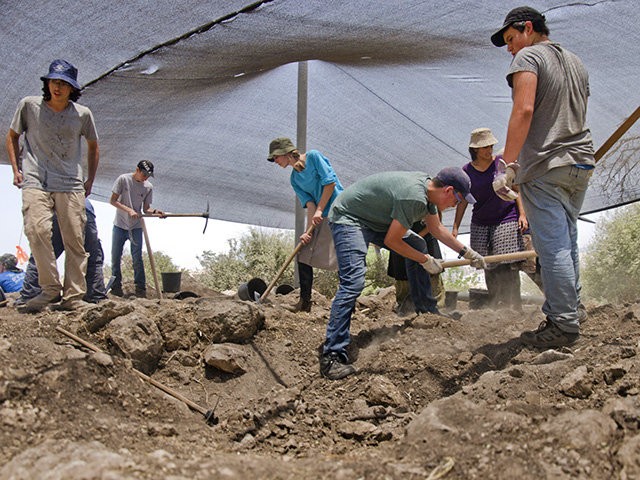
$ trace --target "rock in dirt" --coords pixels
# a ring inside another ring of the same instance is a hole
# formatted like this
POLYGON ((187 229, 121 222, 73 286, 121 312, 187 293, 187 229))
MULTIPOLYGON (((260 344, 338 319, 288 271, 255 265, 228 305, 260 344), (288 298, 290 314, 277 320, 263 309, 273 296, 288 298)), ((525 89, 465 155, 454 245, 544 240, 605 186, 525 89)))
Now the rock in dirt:
POLYGON ((98 331, 115 318, 126 315, 132 312, 134 308, 132 304, 123 302, 117 302, 112 300, 108 300, 88 310, 84 313, 83 318, 86 323, 86 327, 89 332, 94 333, 98 331))
POLYGON ((583 365, 578 368, 563 378, 560 383, 560 391, 569 397, 585 399, 591 395, 593 387, 593 382, 589 375, 587 367, 583 365))
POLYGON ((618 460, 622 465, 622 469, 620 473, 620 480, 636 480, 640 479, 640 434, 624 441, 618 452, 618 460))
POLYGON ((395 408, 405 406, 408 404, 407 400, 396 386, 386 376, 376 375, 371 379, 367 395, 368 402, 373 405, 377 405, 390 406, 395 408))
POLYGON ((634 396, 629 397, 609 399, 605 404, 602 410, 604 414, 610 416, 621 428, 633 431, 637 431, 640 430, 640 397, 634 396))
POLYGON ((558 351, 552 349, 543 352, 536 356, 531 362, 531 364, 537 365, 553 363, 554 362, 573 358, 573 354, 558 351))
POLYGON ((572 410, 563 412, 554 418, 550 418, 546 423, 541 426, 542 431, 548 433, 557 438, 561 446, 569 446, 575 448, 589 448, 587 449, 600 448, 603 444, 612 442, 617 427, 615 422, 611 418, 600 412, 595 410, 590 410, 574 411, 572 410))
POLYGON ((358 440, 362 440, 372 433, 376 430, 376 426, 369 422, 364 421, 360 420, 352 421, 341 422, 336 428, 337 432, 341 435, 346 438, 352 438, 358 440))
POLYGON ((162 354, 163 344, 163 340, 155 323, 146 317, 138 313, 134 312, 122 317, 118 317, 109 324, 107 338, 124 357, 131 359, 134 367, 144 373, 149 374, 154 371, 162 354))
POLYGON ((84 480, 88 478, 116 478, 124 480, 135 478, 126 474, 126 470, 131 463, 127 457, 109 450, 99 442, 74 442, 54 440, 47 440, 36 447, 28 449, 15 457, 0 470, 0 478, 20 480, 34 479, 69 480, 84 480))
POLYGON ((247 362, 248 352, 240 346, 231 344, 213 344, 207 348, 204 354, 204 359, 207 364, 225 372, 236 374, 246 373, 247 367, 247 362))
POLYGON ((197 311, 198 325, 208 340, 214 343, 241 343, 252 338, 264 325, 264 314, 260 308, 247 302, 235 301, 223 301, 216 303, 202 303, 197 311))

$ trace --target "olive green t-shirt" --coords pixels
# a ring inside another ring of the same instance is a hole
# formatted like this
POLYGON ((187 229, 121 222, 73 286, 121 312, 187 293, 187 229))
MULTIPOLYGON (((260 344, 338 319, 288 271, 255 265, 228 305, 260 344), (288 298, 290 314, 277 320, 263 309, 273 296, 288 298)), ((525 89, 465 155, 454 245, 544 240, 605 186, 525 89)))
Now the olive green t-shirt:
POLYGON ((420 172, 399 172, 395 171, 375 174, 358 181, 343 191, 336 199, 329 213, 329 222, 364 227, 376 232, 386 232, 395 218, 404 228, 410 229, 413 224, 427 216, 437 214, 437 206, 429 201, 427 195, 427 188, 430 178, 427 174, 420 172))

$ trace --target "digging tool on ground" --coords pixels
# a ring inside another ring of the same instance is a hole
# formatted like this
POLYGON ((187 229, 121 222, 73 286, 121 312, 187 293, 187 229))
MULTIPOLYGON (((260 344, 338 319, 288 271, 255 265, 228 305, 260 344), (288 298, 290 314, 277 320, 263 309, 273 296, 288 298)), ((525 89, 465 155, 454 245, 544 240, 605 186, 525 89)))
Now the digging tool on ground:
POLYGON ((159 214, 144 214, 143 217, 160 217, 164 218, 175 217, 201 217, 206 219, 204 228, 202 233, 204 234, 206 230, 208 225, 209 215, 209 201, 207 201, 207 208, 206 212, 202 213, 165 213, 164 216, 159 214))
MULTIPOLYGON (((218 419, 215 417, 214 412, 218 402, 219 396, 213 409, 208 410, 200 406, 181 395, 172 389, 160 383, 134 368, 134 372, 143 380, 186 404, 189 408, 202 414, 209 425, 213 425, 218 423, 218 419)), ((66 330, 58 326, 55 330, 72 339, 78 343, 95 352, 100 353, 105 353, 101 349, 66 330)))
MULTIPOLYGON (((290 256, 286 261, 277 274, 273 281, 269 284, 267 288, 260 298, 257 301, 257 303, 262 303, 266 298, 276 283, 280 278, 289 264, 298 253, 303 246, 302 242, 299 242, 290 256)), ((312 224, 306 232, 307 235, 311 234, 315 227, 316 226, 312 224)))
POLYGON ((149 238, 145 224, 144 218, 140 218, 141 224, 143 231, 151 267, 154 279, 157 295, 159 299, 162 299, 162 292, 158 278, 151 248, 149 238))
MULTIPOLYGON (((523 260, 527 258, 538 257, 537 252, 530 250, 518 252, 505 254, 486 256, 485 255, 484 259, 486 263, 494 263, 503 261, 514 260, 523 260)), ((446 261, 441 263, 442 268, 447 268, 467 265, 471 265, 471 260, 467 259, 459 259, 461 260, 446 261)))

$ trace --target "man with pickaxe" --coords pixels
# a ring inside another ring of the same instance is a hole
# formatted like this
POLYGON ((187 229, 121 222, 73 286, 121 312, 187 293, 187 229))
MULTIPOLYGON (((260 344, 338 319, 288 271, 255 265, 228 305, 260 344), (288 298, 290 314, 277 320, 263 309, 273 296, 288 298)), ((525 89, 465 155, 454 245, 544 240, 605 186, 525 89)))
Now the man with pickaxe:
POLYGON ((137 297, 146 297, 146 283, 144 267, 142 256, 143 234, 141 219, 143 214, 154 214, 164 218, 166 214, 160 210, 151 208, 153 187, 148 178, 154 176, 154 167, 151 161, 143 160, 138 163, 135 172, 121 175, 116 180, 113 187, 110 202, 117 209, 114 224, 112 238, 112 279, 110 283, 110 292, 117 296, 123 296, 122 286, 121 259, 124 245, 128 239, 131 245, 131 253, 133 261, 135 292, 137 297))

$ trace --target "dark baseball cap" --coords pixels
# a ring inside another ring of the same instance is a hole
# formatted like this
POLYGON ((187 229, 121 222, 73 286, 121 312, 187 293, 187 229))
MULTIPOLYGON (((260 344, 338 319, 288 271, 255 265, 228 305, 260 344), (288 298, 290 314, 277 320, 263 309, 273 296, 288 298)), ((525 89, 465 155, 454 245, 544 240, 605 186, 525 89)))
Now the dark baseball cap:
POLYGON ((18 259, 15 255, 8 253, 1 255, 0 258, 0 264, 1 264, 8 270, 12 270, 17 268, 18 259))
POLYGON ((153 177, 154 175, 154 167, 151 161, 145 160, 143 160, 138 163, 137 167, 144 173, 149 176, 153 177))
POLYGON ((476 203, 476 200, 471 193, 471 180, 465 171, 459 167, 447 167, 440 171, 436 176, 436 178, 446 185, 451 186, 456 190, 462 194, 466 201, 470 204, 476 203))
POLYGON ((508 13, 504 21, 502 28, 496 32, 491 37, 491 41, 495 46, 500 47, 506 45, 503 37, 506 30, 514 24, 521 22, 541 20, 544 24, 545 17, 539 12, 531 7, 525 6, 515 8, 508 13))
POLYGON ((72 64, 62 59, 58 59, 53 61, 50 65, 48 74, 40 78, 41 80, 52 79, 59 79, 69 83, 73 87, 81 91, 81 88, 77 81, 78 71, 72 64))
POLYGON ((269 149, 268 161, 273 162, 273 158, 275 155, 280 156, 285 155, 296 149, 296 148, 290 139, 285 137, 279 137, 270 142, 269 149))

